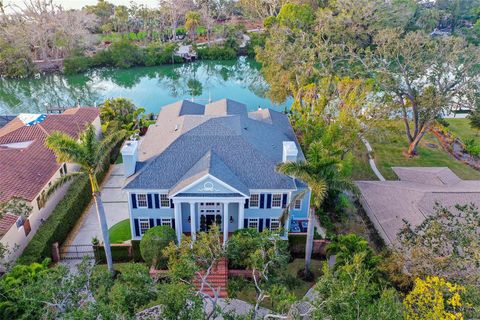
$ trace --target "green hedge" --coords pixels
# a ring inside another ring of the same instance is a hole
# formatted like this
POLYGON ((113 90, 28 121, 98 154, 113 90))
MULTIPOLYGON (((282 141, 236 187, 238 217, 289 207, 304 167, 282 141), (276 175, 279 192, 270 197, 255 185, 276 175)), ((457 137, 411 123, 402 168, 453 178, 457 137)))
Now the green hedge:
POLYGON ((89 181, 87 177, 82 177, 69 187, 68 191, 65 196, 58 204, 50 216, 38 230, 31 240, 16 263, 23 264, 30 264, 36 262, 41 262, 44 258, 51 257, 51 252, 52 244, 56 242, 62 243, 66 239, 68 234, 74 226, 90 202, 92 198, 91 190, 89 181))
MULTIPOLYGON (((17 261, 18 264, 30 264, 36 262, 41 262, 43 259, 51 257, 51 252, 52 244, 56 242, 63 243, 66 239, 68 235, 75 225, 80 217, 87 208, 92 199, 92 194, 89 180, 87 176, 83 176, 71 184, 65 196, 57 205, 47 220, 39 228, 17 261)), ((97 176, 99 183, 103 181, 108 171, 108 166, 97 176)), ((117 155, 123 141, 120 141, 112 152, 112 155, 117 155)), ((112 163, 116 159, 110 159, 112 163)))
POLYGON ((216 45, 209 47, 197 48, 197 54, 199 59, 206 60, 232 60, 236 58, 237 57, 237 53, 235 49, 228 47, 223 47, 221 46, 216 45))
POLYGON ((174 55, 176 48, 176 44, 165 44, 157 42, 150 43, 146 48, 142 48, 135 44, 127 41, 120 41, 112 44, 109 48, 100 51, 91 57, 88 57, 81 54, 77 54, 65 59, 63 72, 66 74, 74 74, 86 71, 91 68, 100 67, 106 67, 127 68, 137 66, 153 66, 183 62, 183 58, 174 55))
MULTIPOLYGON (((131 240, 131 246, 111 246, 112 254, 112 258, 113 262, 132 262, 130 261, 139 262, 143 262, 141 254, 139 245, 141 241, 135 240, 131 240), (131 252, 129 251, 131 247, 131 252)), ((94 254, 96 263, 106 263, 106 260, 104 248, 101 244, 98 246, 94 246, 94 254)))

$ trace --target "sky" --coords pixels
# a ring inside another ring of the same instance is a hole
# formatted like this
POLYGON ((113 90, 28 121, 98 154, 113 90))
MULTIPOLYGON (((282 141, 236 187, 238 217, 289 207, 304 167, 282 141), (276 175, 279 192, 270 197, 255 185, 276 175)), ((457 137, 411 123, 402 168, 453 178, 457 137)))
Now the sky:
MULTIPOLYGON (((54 0, 54 3, 62 5, 66 9, 79 9, 86 5, 96 4, 98 0, 54 0)), ((109 0, 109 2, 118 5, 128 5, 132 2, 139 4, 143 4, 152 7, 157 6, 159 1, 157 0, 137 0, 133 1, 129 0, 109 0)), ((5 5, 11 4, 15 4, 21 6, 24 2, 24 0, 4 0, 5 5)))

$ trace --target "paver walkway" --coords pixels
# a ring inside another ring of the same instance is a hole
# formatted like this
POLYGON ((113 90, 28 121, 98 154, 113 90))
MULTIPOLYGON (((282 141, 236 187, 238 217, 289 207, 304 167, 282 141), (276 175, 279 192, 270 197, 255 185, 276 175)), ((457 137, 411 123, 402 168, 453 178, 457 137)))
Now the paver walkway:
MULTIPOLYGON (((109 228, 121 221, 129 218, 127 194, 122 188, 124 179, 123 172, 123 165, 119 164, 113 166, 109 176, 102 186, 102 198, 106 214, 107 224, 109 228)), ((90 244, 93 237, 97 237, 101 241, 101 234, 95 205, 93 202, 92 205, 87 211, 86 216, 82 217, 80 228, 76 228, 76 232, 73 239, 69 244, 71 245, 90 244)))

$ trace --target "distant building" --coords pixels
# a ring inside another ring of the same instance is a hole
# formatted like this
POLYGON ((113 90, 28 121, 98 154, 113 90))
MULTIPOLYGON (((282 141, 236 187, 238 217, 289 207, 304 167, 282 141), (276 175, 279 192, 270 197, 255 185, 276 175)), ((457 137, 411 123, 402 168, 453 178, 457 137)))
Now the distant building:
POLYGON ((293 224, 296 231, 300 231, 301 222, 306 220, 310 201, 310 192, 307 185, 292 177, 276 172, 276 164, 288 161, 297 161, 305 159, 287 115, 268 109, 247 112, 246 105, 226 99, 203 105, 188 101, 181 101, 162 108, 155 125, 151 126, 142 141, 128 141, 122 149, 123 162, 126 179, 124 188, 128 194, 132 239, 140 239, 149 228, 160 225, 167 225, 176 229, 178 240, 185 233, 195 236, 198 231, 206 231, 214 223, 220 227, 226 241, 229 233, 245 228, 280 230, 289 230, 293 224), (282 212, 291 204, 290 217, 282 226, 282 212), (291 203, 298 192, 305 192, 303 197, 291 203))
POLYGON ((0 129, 0 202, 4 202, 14 197, 24 198, 33 208, 30 215, 24 219, 11 214, 6 214, 0 218, 0 242, 9 248, 10 252, 5 260, 9 262, 14 261, 22 252, 39 227, 50 215, 55 206, 65 193, 66 187, 62 188, 47 201, 44 200, 44 195, 49 186, 59 177, 76 169, 73 165, 64 163, 58 164, 54 153, 45 146, 45 140, 53 131, 60 131, 77 138, 87 124, 92 123, 100 134, 100 122, 98 110, 94 108, 75 108, 66 110, 63 114, 48 115, 42 114, 21 114, 0 129))
POLYGON ((473 204, 480 208, 480 180, 462 180, 448 168, 444 167, 394 167, 393 169, 400 181, 358 181, 357 184, 361 192, 361 202, 370 219, 387 245, 397 245, 397 234, 405 225, 404 221, 408 221, 413 227, 421 224, 433 211, 436 203, 448 207, 453 207, 458 204, 462 205, 473 204))

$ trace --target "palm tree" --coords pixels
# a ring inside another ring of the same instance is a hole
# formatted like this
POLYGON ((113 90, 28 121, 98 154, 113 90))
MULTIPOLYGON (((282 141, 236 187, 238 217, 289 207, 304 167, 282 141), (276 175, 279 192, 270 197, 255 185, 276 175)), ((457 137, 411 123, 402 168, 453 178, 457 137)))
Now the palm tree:
POLYGON ((193 38, 193 42, 195 42, 196 29, 199 25, 201 21, 201 18, 199 13, 194 11, 189 11, 185 16, 185 29, 186 29, 191 33, 193 38))
POLYGON ((53 132, 46 140, 46 146, 52 150, 55 154, 58 162, 65 162, 78 164, 80 167, 80 171, 70 173, 58 178, 46 193, 47 199, 57 189, 66 183, 77 179, 83 176, 88 176, 91 186, 92 192, 95 202, 106 254, 107 263, 109 271, 113 274, 113 268, 111 251, 104 207, 101 197, 100 188, 97 179, 97 175, 105 169, 109 162, 111 153, 113 149, 125 136, 124 131, 120 131, 107 137, 101 141, 97 139, 96 133, 94 127, 90 123, 81 134, 78 141, 63 132, 53 132))
POLYGON ((310 274, 309 268, 311 260, 311 253, 313 245, 314 227, 314 212, 319 209, 329 193, 340 192, 347 190, 355 191, 356 187, 345 172, 342 162, 335 157, 330 156, 325 152, 323 144, 319 142, 313 142, 310 146, 307 155, 307 161, 289 162, 283 163, 277 166, 277 171, 284 174, 294 177, 308 184, 311 191, 311 196, 313 207, 309 209, 309 215, 307 233, 306 253, 305 262, 305 277, 310 274))

